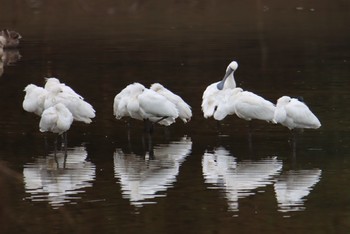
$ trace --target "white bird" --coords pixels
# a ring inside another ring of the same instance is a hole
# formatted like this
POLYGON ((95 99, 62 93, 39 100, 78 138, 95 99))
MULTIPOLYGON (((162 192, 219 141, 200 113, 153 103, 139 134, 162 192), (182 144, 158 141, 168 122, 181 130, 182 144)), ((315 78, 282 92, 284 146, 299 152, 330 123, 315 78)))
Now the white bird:
POLYGON ((214 113, 214 118, 219 121, 223 119, 228 115, 236 114, 240 118, 244 119, 248 121, 255 119, 264 120, 269 122, 273 120, 275 109, 275 105, 269 101, 253 93, 248 91, 244 91, 240 88, 236 88, 234 89, 225 91, 225 95, 222 100, 222 101, 217 107, 214 113))
POLYGON ((284 126, 288 127, 290 129, 298 128, 302 129, 307 128, 318 129, 321 125, 321 124, 317 117, 313 114, 306 104, 302 102, 295 98, 292 98, 288 96, 283 96, 277 100, 276 110, 275 111, 273 121, 275 123, 279 123, 284 126))
POLYGON ((175 105, 164 97, 156 92, 152 90, 148 89, 144 89, 137 97, 137 98, 139 104, 140 110, 141 115, 144 120, 148 120, 154 123, 158 123, 162 125, 168 126, 175 122, 175 120, 179 115, 178 111, 175 105))
POLYGON ((41 121, 40 119, 39 127, 41 132, 50 132, 57 133, 60 135, 69 130, 73 121, 73 115, 65 105, 61 103, 59 103, 55 105, 44 110, 41 116, 41 121))
POLYGON ((64 104, 69 110, 72 114, 74 118, 74 120, 90 124, 93 121, 91 119, 95 117, 95 111, 91 105, 82 99, 77 96, 73 94, 68 92, 64 92, 64 88, 63 88, 59 85, 54 85, 48 93, 44 103, 44 108, 46 109, 60 103, 64 104))
POLYGON ((146 88, 141 84, 135 83, 130 85, 129 85, 118 94, 116 96, 114 100, 114 106, 113 104, 114 114, 118 120, 123 117, 130 117, 139 120, 143 120, 152 122, 167 126, 171 125, 179 115, 178 111, 175 105, 163 96, 152 90, 146 88))
POLYGON ((171 102, 174 104, 175 104, 179 114, 179 118, 185 123, 186 123, 191 120, 192 114, 191 107, 179 96, 175 94, 166 88, 162 85, 158 83, 155 83, 151 85, 150 89, 160 94, 165 97, 171 102))
MULTIPOLYGON (((127 86, 119 93, 115 96, 113 106, 113 114, 115 115, 116 119, 120 119, 124 117, 131 117, 127 109, 127 106, 133 92, 134 93, 135 93, 134 90, 143 89, 145 88, 142 84, 138 83, 132 83, 134 84, 130 84, 127 86)), ((141 120, 142 118, 140 115, 138 119, 141 120)))
POLYGON ((237 68, 238 68, 238 64, 236 61, 232 61, 228 66, 226 70, 226 73, 223 79, 208 86, 204 92, 202 98, 202 103, 201 105, 203 113, 205 118, 212 117, 214 113, 214 111, 217 106, 218 102, 220 102, 220 95, 223 90, 236 88, 236 83, 234 77, 234 73, 237 68))
POLYGON ((30 84, 26 86, 24 90, 26 93, 24 100, 22 104, 24 110, 28 112, 34 113, 37 115, 41 116, 41 115, 44 110, 44 104, 48 91, 41 87, 37 86, 33 84, 30 84))

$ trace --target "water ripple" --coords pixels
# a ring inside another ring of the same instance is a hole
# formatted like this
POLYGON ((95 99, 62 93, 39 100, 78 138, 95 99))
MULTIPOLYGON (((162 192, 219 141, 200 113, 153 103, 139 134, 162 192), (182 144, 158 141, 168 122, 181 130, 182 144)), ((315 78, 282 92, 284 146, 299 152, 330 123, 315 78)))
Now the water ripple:
POLYGON ((76 195, 86 192, 83 189, 92 186, 92 182, 95 178, 95 172, 96 168, 93 163, 86 161, 87 153, 84 147, 75 147, 75 148, 68 150, 66 160, 63 152, 58 152, 55 157, 53 153, 45 157, 37 158, 35 162, 26 164, 24 166, 23 172, 25 189, 28 194, 30 194, 26 199, 33 201, 48 201, 54 209, 65 204, 74 202, 81 197, 76 195))
MULTIPOLYGON (((263 187, 274 182, 274 177, 279 174, 282 168, 282 162, 275 157, 271 157, 254 161, 248 160, 237 162, 236 158, 231 155, 227 150, 222 147, 218 147, 213 153, 206 152, 203 156, 202 161, 202 168, 204 177, 206 183, 225 190, 225 195, 228 201, 229 210, 234 211, 239 211, 239 205, 238 200, 255 194, 257 188, 263 187)), ((213 187, 209 186, 207 187, 211 188, 213 187)))
POLYGON ((185 159, 191 152, 192 144, 191 138, 184 137, 179 141, 177 141, 166 144, 155 146, 153 150, 155 156, 149 157, 144 157, 131 153, 125 154, 121 149, 117 149, 114 155, 114 166, 115 176, 120 182, 122 189, 123 197, 130 200, 131 204, 138 207, 146 204, 155 203, 152 199, 165 196, 166 195, 160 193, 165 191, 175 183, 181 165, 185 159))

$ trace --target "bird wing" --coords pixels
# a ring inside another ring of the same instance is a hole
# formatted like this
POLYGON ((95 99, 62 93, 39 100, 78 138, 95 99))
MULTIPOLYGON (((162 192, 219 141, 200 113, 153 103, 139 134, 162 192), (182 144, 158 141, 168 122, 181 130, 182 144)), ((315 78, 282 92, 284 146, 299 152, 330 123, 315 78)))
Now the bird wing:
POLYGON ((318 119, 304 103, 299 101, 295 99, 293 99, 290 103, 285 106, 287 116, 293 119, 294 123, 298 125, 298 127, 307 128, 317 128, 321 125, 318 119))
POLYGON ((268 121, 272 121, 274 114, 275 106, 270 102, 261 97, 250 92, 244 92, 236 99, 235 110, 236 114, 241 118, 248 120, 255 119, 265 120, 268 121))
POLYGON ((170 117, 177 118, 178 116, 179 115, 175 105, 166 99, 166 98, 159 94, 151 90, 148 89, 138 96, 139 103, 142 110, 146 115, 147 118, 151 117, 170 117))
POLYGON ((157 93, 158 93, 166 98, 171 102, 176 105, 176 109, 177 108, 179 113, 179 117, 186 123, 192 116, 192 114, 191 107, 179 96, 175 94, 169 90, 164 87, 163 88, 158 90, 157 93))

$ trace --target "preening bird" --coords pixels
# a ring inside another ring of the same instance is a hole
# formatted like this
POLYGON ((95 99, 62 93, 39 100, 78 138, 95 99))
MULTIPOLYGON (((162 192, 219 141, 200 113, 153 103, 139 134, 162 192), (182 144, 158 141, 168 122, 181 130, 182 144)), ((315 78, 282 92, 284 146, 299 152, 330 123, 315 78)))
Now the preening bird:
POLYGON ((227 89, 232 89, 236 88, 236 83, 234 77, 234 73, 237 69, 238 68, 238 64, 236 61, 232 61, 228 66, 224 77, 221 81, 213 83, 207 87, 203 94, 201 107, 205 118, 212 117, 214 113, 215 109, 220 101, 222 92, 223 91, 227 89))
POLYGON ((236 114, 240 118, 244 119, 248 121, 255 119, 264 120, 269 122, 273 120, 275 109, 275 105, 269 101, 254 93, 247 91, 245 91, 241 88, 236 88, 232 89, 223 91, 224 94, 214 113, 214 118, 219 121, 223 119, 228 115, 236 114))
POLYGON ((33 84, 30 84, 26 86, 24 90, 26 93, 24 100, 22 104, 24 110, 28 112, 34 113, 37 115, 41 116, 41 115, 44 110, 44 103, 48 93, 48 91, 41 87, 37 86, 33 84))
POLYGON ((298 128, 302 129, 307 128, 315 129, 320 128, 321 124, 317 117, 314 115, 305 103, 298 100, 298 99, 287 96, 283 96, 277 100, 276 110, 275 111, 273 121, 275 123, 279 123, 284 126, 288 127, 290 129, 298 128))
POLYGON ((87 102, 85 101, 76 94, 69 92, 65 91, 65 88, 60 85, 55 85, 51 87, 50 86, 50 91, 49 91, 45 100, 44 107, 46 109, 55 105, 59 103, 61 103, 65 105, 73 115, 74 119, 75 120, 90 124, 93 121, 91 119, 95 117, 95 111, 91 105, 87 102))
POLYGON ((155 83, 151 85, 150 89, 160 94, 165 97, 176 106, 177 109, 179 114, 179 118, 185 123, 186 123, 191 120, 192 114, 191 107, 179 96, 175 94, 166 88, 162 85, 158 83, 155 83))

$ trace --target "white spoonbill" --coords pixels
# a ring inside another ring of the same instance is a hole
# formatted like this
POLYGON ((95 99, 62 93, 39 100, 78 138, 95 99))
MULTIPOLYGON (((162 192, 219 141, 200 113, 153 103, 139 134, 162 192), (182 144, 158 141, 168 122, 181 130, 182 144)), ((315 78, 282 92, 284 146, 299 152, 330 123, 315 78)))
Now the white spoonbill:
POLYGON ((72 114, 74 118, 74 120, 83 122, 88 124, 92 122, 92 120, 91 119, 95 117, 95 111, 91 105, 82 99, 68 92, 64 92, 61 86, 57 85, 53 86, 51 90, 49 91, 47 96, 45 100, 44 107, 46 109, 60 103, 64 104, 69 110, 72 114))
POLYGON ((69 130, 71 125, 73 122, 73 115, 65 105, 61 103, 59 103, 55 105, 44 110, 41 116, 41 121, 40 119, 39 127, 41 132, 45 132, 49 131, 50 132, 57 133, 60 135, 69 130))
MULTIPOLYGON (((66 133, 70 128, 72 124, 74 119, 72 114, 64 104, 60 103, 57 104, 44 110, 41 116, 41 119, 39 124, 39 128, 41 132, 50 132, 57 133, 60 135, 64 134, 63 135, 65 150, 67 150, 67 135, 66 133)), ((56 143, 55 146, 56 148, 56 143)))
POLYGON ((175 94, 166 88, 162 85, 158 83, 155 83, 151 85, 150 89, 160 94, 165 97, 171 102, 174 104, 175 104, 179 114, 179 118, 185 123, 186 123, 191 120, 192 114, 191 107, 179 96, 175 94))
MULTIPOLYGON (((115 96, 113 106, 113 113, 116 118, 116 119, 120 119, 124 117, 131 117, 128 111, 127 106, 131 98, 133 93, 135 93, 136 90, 145 89, 145 88, 142 84, 138 83, 134 83, 128 85, 119 93, 115 96)), ((136 119, 142 120, 142 116, 140 116, 136 119)), ((136 117, 137 116, 133 117, 136 118, 136 117)))
POLYGON ((275 111, 273 121, 275 123, 279 123, 284 126, 288 127, 290 129, 298 128, 302 129, 307 128, 315 129, 320 128, 321 124, 317 117, 314 115, 305 103, 298 100, 298 99, 287 96, 283 96, 277 100, 276 110, 275 111))
POLYGON ((138 95, 138 100, 140 108, 141 114, 144 120, 148 120, 154 123, 158 123, 162 125, 168 126, 175 122, 175 120, 179 115, 176 105, 169 101, 168 99, 154 91, 149 89, 144 89, 140 95, 138 95))
POLYGON ((118 94, 116 96, 114 102, 114 114, 118 120, 123 117, 130 117, 139 120, 143 120, 152 122, 167 126, 171 125, 179 115, 176 106, 165 97, 152 90, 146 88, 142 85, 138 83, 133 84, 129 85, 118 94))
POLYGON ((228 66, 224 77, 221 81, 213 83, 207 87, 203 94, 201 107, 205 118, 212 117, 214 113, 214 111, 217 105, 220 100, 219 95, 220 97, 220 92, 226 89, 231 89, 236 88, 236 83, 234 77, 234 73, 236 69, 237 71, 238 65, 237 61, 232 61, 228 66))
POLYGON ((264 120, 269 122, 273 120, 275 109, 275 105, 269 101, 249 91, 245 91, 241 88, 237 88, 225 91, 225 96, 223 100, 217 107, 214 113, 214 118, 217 120, 222 120, 228 115, 236 114, 240 118, 244 119, 248 121, 255 119, 264 120))
POLYGON ((22 104, 23 108, 25 111, 34 113, 37 115, 41 116, 41 115, 44 110, 44 104, 46 97, 48 93, 44 88, 37 86, 33 84, 30 84, 26 86, 24 90, 26 93, 24 100, 22 104))

